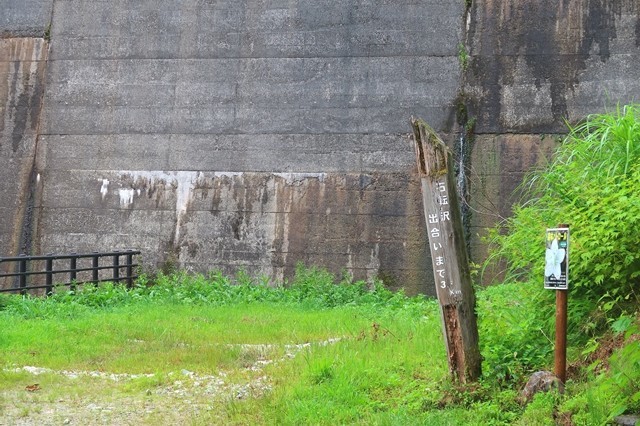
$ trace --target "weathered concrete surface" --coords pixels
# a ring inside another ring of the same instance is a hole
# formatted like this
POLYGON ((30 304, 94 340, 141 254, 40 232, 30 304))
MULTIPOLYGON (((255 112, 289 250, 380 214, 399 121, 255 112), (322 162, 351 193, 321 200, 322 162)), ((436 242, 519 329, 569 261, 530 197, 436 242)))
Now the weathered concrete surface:
POLYGON ((285 173, 164 171, 84 171, 50 170, 45 191, 43 228, 53 230, 43 235, 43 245, 65 251, 90 250, 97 246, 122 247, 136 246, 145 252, 147 261, 156 262, 161 269, 163 262, 177 262, 184 267, 195 270, 218 269, 231 273, 243 268, 249 272, 282 278, 292 275, 297 261, 326 266, 335 273, 347 272, 356 278, 372 278, 382 274, 395 287, 426 280, 428 258, 423 245, 424 234, 419 191, 410 191, 417 185, 412 176, 400 173, 350 174, 320 173, 285 173), (407 192, 415 194, 414 198, 406 197, 407 192))
POLYGON ((445 126, 458 88, 458 62, 456 57, 328 58, 257 58, 184 60, 180 59, 66 60, 57 60, 57 46, 53 53, 48 83, 46 115, 42 131, 46 134, 268 134, 357 134, 406 132, 407 120, 412 114, 427 117, 441 128, 445 126))
POLYGON ((53 0, 0 0, 0 38, 17 37, 31 37, 40 38, 44 37, 50 22, 53 0))
MULTIPOLYGON (((534 167, 543 167, 559 143, 562 135, 542 135, 503 134, 499 135, 477 135, 472 153, 470 173, 471 187, 470 203, 472 211, 470 227, 471 240, 470 249, 471 258, 477 262, 487 258, 487 244, 483 241, 487 235, 488 229, 511 215, 513 204, 521 200, 518 189, 527 171, 534 167)), ((487 271, 486 281, 492 278, 492 271, 487 271)))
POLYGON ((238 268, 279 278, 291 276, 297 262, 323 266, 337 273, 345 271, 357 278, 383 277, 390 286, 431 293, 428 251, 408 121, 412 115, 424 118, 441 131, 451 128, 460 75, 457 47, 462 40, 462 1, 302 0, 295 2, 215 1, 123 1, 108 2, 55 0, 53 7, 52 46, 40 139, 43 188, 39 251, 78 251, 132 247, 144 249, 146 265, 157 266, 173 262, 201 272, 216 267, 232 273, 238 268))
POLYGON ((438 128, 446 127, 458 86, 457 44, 461 39, 462 6, 455 2, 376 1, 336 1, 262 2, 238 1, 206 2, 193 0, 181 2, 161 1, 122 2, 116 6, 108 2, 56 0, 52 33, 56 43, 52 58, 44 134, 180 133, 185 134, 282 134, 407 133, 407 120, 412 114, 421 116, 438 128))
MULTIPOLYGON (((476 138, 470 165, 473 237, 511 211, 512 193, 525 171, 547 158, 556 142, 550 135, 565 133, 564 119, 575 120, 610 105, 640 99, 640 0, 474 1, 465 22, 464 1, 366 0, 231 1, 73 0, 27 1, 1 0, 0 30, 4 37, 17 34, 41 36, 50 19, 52 42, 42 114, 37 116, 46 42, 1 40, 0 103, 2 122, 0 186, 2 223, 0 230, 2 252, 15 252, 20 245, 33 252, 97 250, 132 247, 145 249, 147 265, 177 262, 200 271, 221 265, 227 272, 243 265, 249 272, 288 277, 297 261, 325 266, 334 271, 348 270, 360 278, 379 273, 392 285, 431 293, 427 240, 420 219, 421 206, 408 120, 412 115, 423 118, 452 144, 456 138, 456 112, 463 103, 475 124, 476 138), (465 32, 470 63, 463 77, 457 53, 465 32), (23 56, 30 48, 15 43, 34 43, 35 57, 23 56), (34 239, 37 244, 30 248, 21 243, 34 239), (39 154, 33 163, 36 138, 39 154)), ((472 260, 481 260, 485 252, 478 239, 472 240, 472 260)))
POLYGON ((0 42, 0 156, 1 160, 0 175, 0 244, 3 255, 11 255, 30 250, 32 235, 30 227, 22 225, 33 223, 33 214, 35 206, 35 188, 31 180, 37 180, 37 173, 33 174, 33 169, 48 47, 48 43, 42 39, 34 38, 2 38, 0 42))
POLYGON ((471 55, 466 91, 472 102, 474 115, 478 117, 476 131, 483 133, 562 133, 566 131, 565 118, 571 122, 581 119, 587 114, 601 111, 607 106, 639 100, 640 91, 640 45, 640 0, 603 1, 599 0, 512 0, 502 1, 491 0, 473 3, 469 30, 467 38, 471 55))
POLYGON ((574 123, 587 115, 615 108, 616 103, 638 102, 640 94, 640 0, 605 1, 595 0, 566 0, 562 1, 518 0, 498 1, 474 1, 470 13, 466 42, 470 57, 463 87, 463 99, 475 124, 476 139, 470 164, 472 218, 471 233, 474 237, 471 245, 472 259, 478 261, 485 258, 487 247, 481 240, 489 227, 510 215, 512 203, 519 199, 515 191, 526 171, 534 166, 544 164, 567 129, 565 120, 574 123))
POLYGON ((54 37, 60 40, 58 51, 59 59, 84 59, 235 58, 305 58, 332 57, 339 58, 362 57, 444 56, 456 55, 461 33, 462 5, 454 1, 424 0, 340 0, 256 1, 235 0, 129 1, 100 2, 85 0, 56 0, 54 37))

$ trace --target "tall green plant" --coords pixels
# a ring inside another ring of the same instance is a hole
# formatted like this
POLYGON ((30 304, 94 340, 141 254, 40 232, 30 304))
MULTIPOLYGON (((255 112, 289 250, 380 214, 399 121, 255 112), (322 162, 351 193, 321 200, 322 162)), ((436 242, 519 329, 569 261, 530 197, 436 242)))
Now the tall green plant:
POLYGON ((596 303, 607 310, 623 306, 625 301, 638 300, 637 290, 640 283, 640 179, 640 105, 627 105, 609 113, 589 115, 582 123, 573 127, 547 166, 528 175, 523 184, 527 200, 515 208, 513 216, 492 232, 493 253, 488 263, 503 260, 508 264, 508 279, 541 280, 544 263, 543 240, 545 228, 568 222, 571 226, 570 286, 576 297, 596 303))

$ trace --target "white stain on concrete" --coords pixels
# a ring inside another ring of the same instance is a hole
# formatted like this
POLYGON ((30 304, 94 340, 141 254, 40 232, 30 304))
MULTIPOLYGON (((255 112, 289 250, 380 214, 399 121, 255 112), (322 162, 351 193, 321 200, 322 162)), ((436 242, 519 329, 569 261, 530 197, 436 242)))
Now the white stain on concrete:
POLYGON ((125 208, 129 207, 134 203, 135 197, 141 196, 143 188, 147 190, 154 187, 159 184, 169 184, 175 192, 176 198, 176 222, 174 240, 175 244, 178 244, 180 233, 180 228, 183 218, 187 211, 194 187, 202 172, 192 171, 173 171, 169 172, 161 171, 118 171, 119 176, 122 181, 126 176, 131 177, 133 181, 130 188, 119 188, 120 202, 121 207, 125 208))
MULTIPOLYGON (((282 250, 283 262, 286 266, 289 250, 289 241, 290 221, 290 217, 291 207, 293 203, 293 191, 289 191, 289 195, 284 204, 284 211, 282 214, 284 217, 282 233, 282 250)), ((284 282, 284 268, 281 268, 277 274, 277 278, 278 282, 284 282)))
POLYGON ((176 193, 176 228, 174 238, 175 244, 177 244, 179 239, 181 222, 183 217, 187 211, 188 205, 192 197, 193 190, 198 179, 200 172, 182 171, 175 173, 175 180, 177 184, 176 193))
POLYGON ((100 191, 103 201, 108 193, 108 188, 110 181, 107 179, 102 179, 102 185, 100 191))
POLYGON ((120 206, 125 208, 129 206, 133 203, 134 195, 134 189, 122 188, 119 189, 120 206))
POLYGON ((380 265, 379 254, 379 243, 375 243, 375 247, 371 250, 370 261, 366 266, 367 282, 373 282, 376 278, 379 272, 380 265))
POLYGON ((354 276, 353 270, 354 268, 353 255, 350 243, 347 247, 347 251, 348 259, 346 267, 346 270, 350 277, 351 277, 352 280, 354 276))
MULTIPOLYGON (((181 226, 194 196, 194 189, 198 186, 207 187, 217 179, 225 179, 234 180, 243 178, 245 172, 223 171, 208 172, 192 171, 142 171, 121 170, 109 172, 117 176, 117 182, 122 182, 122 186, 118 190, 120 208, 130 208, 135 204, 136 198, 153 193, 157 200, 167 200, 166 192, 172 192, 175 197, 175 225, 174 244, 179 245, 181 226)), ((286 172, 284 173, 272 173, 272 176, 282 179, 281 184, 299 186, 310 180, 325 181, 327 173, 308 173, 286 172)), ((284 202, 285 210, 283 228, 283 251, 286 255, 288 249, 289 213, 293 200, 294 192, 288 192, 288 199, 284 202)), ((103 177, 100 192, 104 200, 109 191, 109 185, 114 184, 108 179, 103 177)))

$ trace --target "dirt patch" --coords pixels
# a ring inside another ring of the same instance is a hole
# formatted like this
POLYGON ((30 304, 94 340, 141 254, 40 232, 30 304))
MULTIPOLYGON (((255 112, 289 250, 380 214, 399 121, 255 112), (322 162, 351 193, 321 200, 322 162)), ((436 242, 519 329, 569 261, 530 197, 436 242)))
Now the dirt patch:
POLYGON ((609 370, 609 358, 615 351, 623 346, 625 342, 624 336, 621 334, 616 334, 610 333, 605 335, 598 341, 598 345, 596 349, 584 358, 570 363, 567 367, 567 377, 570 379, 578 379, 583 373, 584 369, 596 362, 600 362, 593 371, 597 373, 609 370))
POLYGON ((0 396, 0 425, 92 425, 96 424, 139 425, 143 424, 156 425, 188 423, 193 424, 224 424, 234 403, 244 400, 262 398, 273 390, 272 378, 265 371, 266 366, 288 361, 304 350, 338 343, 343 338, 334 338, 318 342, 283 345, 257 344, 224 345, 240 349, 241 353, 247 353, 252 361, 240 369, 231 371, 220 371, 214 374, 201 374, 186 370, 177 372, 140 374, 112 373, 99 371, 56 370, 33 366, 14 367, 2 370, 12 384, 4 384, 0 396), (273 352, 280 352, 281 356, 273 358, 273 352))
POLYGON ((32 367, 16 369, 28 374, 23 380, 15 382, 9 391, 2 392, 2 402, 0 406, 0 425, 54 425, 69 424, 82 425, 105 424, 131 425, 148 424, 176 424, 184 422, 198 423, 197 419, 206 418, 205 424, 218 418, 218 422, 222 422, 229 402, 253 398, 261 398, 272 389, 270 378, 262 372, 246 371, 201 375, 186 370, 165 375, 132 375, 97 372, 54 371, 32 367))

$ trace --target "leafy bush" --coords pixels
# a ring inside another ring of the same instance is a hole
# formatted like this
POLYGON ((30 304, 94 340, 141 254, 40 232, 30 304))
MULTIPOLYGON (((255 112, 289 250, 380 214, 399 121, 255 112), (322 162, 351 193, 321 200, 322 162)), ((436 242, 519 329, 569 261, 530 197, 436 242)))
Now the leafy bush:
MULTIPOLYGON (((484 267, 507 264, 506 284, 479 291, 478 312, 485 374, 500 381, 524 379, 527 374, 548 364, 553 346, 554 294, 542 288, 544 261, 544 229, 568 222, 571 228, 570 262, 569 341, 576 346, 584 343, 623 312, 634 311, 640 301, 636 292, 640 281, 640 196, 640 122, 640 106, 628 105, 607 114, 590 115, 584 122, 572 128, 548 165, 529 174, 522 185, 525 200, 514 208, 513 216, 491 231, 492 251, 484 267)), ((597 348, 597 339, 592 338, 591 350, 597 348)))
POLYGON ((139 301, 158 304, 209 305, 226 305, 265 302, 302 305, 310 308, 319 309, 350 305, 390 308, 419 311, 424 308, 425 299, 420 297, 410 299, 401 292, 393 293, 378 282, 371 285, 363 281, 354 282, 345 278, 339 283, 333 275, 322 269, 305 267, 299 264, 294 278, 290 284, 277 283, 273 285, 266 279, 253 279, 244 272, 239 272, 234 280, 215 271, 207 275, 178 272, 168 275, 159 273, 151 284, 144 275, 131 290, 119 284, 105 283, 98 286, 86 285, 73 290, 57 291, 47 298, 12 295, 3 295, 0 299, 0 309, 27 318, 61 316, 73 317, 90 308, 100 308, 107 309, 130 305, 139 301))
POLYGON ((554 413, 559 402, 560 398, 559 394, 555 392, 543 392, 535 395, 531 403, 526 408, 522 416, 516 424, 526 426, 553 426, 560 423, 554 421, 554 413))
POLYGON ((394 304, 401 307, 407 298, 402 291, 395 293, 389 290, 378 280, 371 284, 364 281, 353 282, 348 276, 338 283, 333 275, 324 270, 316 268, 307 268, 300 263, 296 269, 296 274, 288 288, 288 292, 296 301, 317 307, 330 307, 353 304, 387 305, 394 304))
POLYGON ((478 292, 478 301, 477 306, 481 351, 483 358, 483 373, 485 377, 495 380, 500 384, 525 381, 529 374, 548 363, 553 347, 552 337, 555 306, 550 292, 539 292, 540 283, 514 283, 490 287, 478 292))
POLYGON ((606 311, 623 309, 629 300, 639 301, 636 291, 640 282, 640 160, 640 105, 629 105, 607 114, 591 115, 581 124, 573 128, 555 154, 553 161, 547 167, 530 174, 523 185, 528 200, 515 208, 513 216, 492 233, 493 251, 488 263, 506 260, 508 267, 507 280, 541 280, 544 263, 543 240, 545 228, 568 222, 571 226, 570 287, 572 298, 599 304, 606 311))
MULTIPOLYGON (((640 409, 640 327, 638 322, 627 325, 624 345, 610 356, 607 363, 609 367, 596 375, 592 375, 589 385, 567 400, 560 408, 564 411, 571 414, 572 424, 581 425, 610 424, 618 416, 625 413, 637 413, 640 409)), ((589 369, 593 371, 600 366, 601 360, 597 360, 589 369)))

